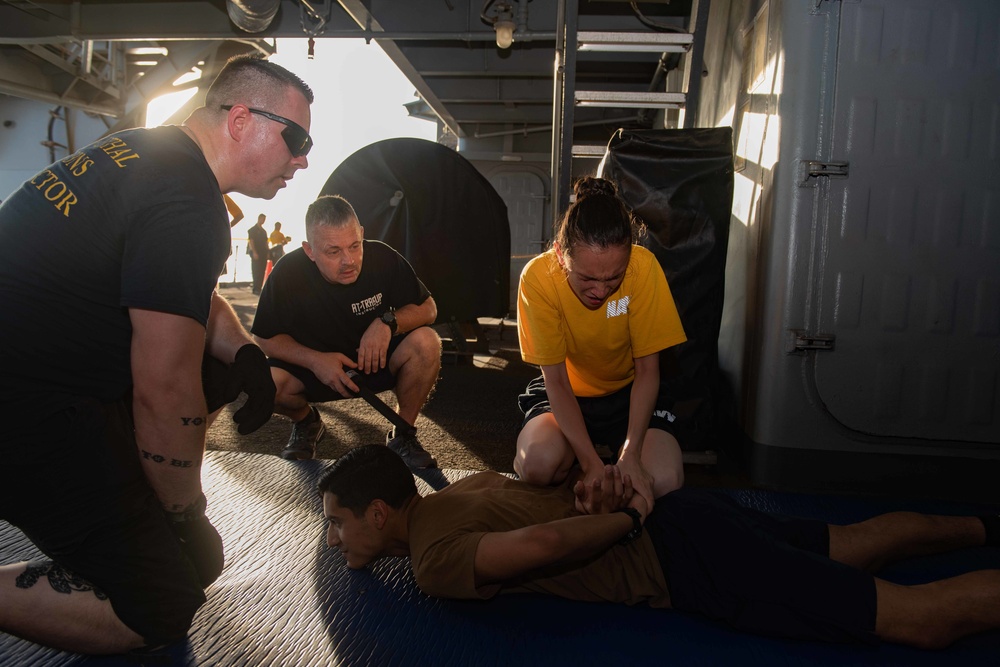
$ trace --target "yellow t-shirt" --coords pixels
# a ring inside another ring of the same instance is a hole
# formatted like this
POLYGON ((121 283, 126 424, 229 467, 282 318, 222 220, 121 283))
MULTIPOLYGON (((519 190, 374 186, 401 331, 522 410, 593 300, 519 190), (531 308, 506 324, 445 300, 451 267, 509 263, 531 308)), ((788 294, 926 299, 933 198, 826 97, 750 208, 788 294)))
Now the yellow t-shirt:
POLYGON ((518 293, 518 331, 522 359, 528 363, 544 366, 565 362, 574 395, 584 397, 608 395, 628 385, 634 379, 634 359, 652 354, 687 340, 663 271, 652 252, 640 246, 633 246, 623 282, 602 308, 593 311, 584 306, 572 290, 553 250, 541 254, 526 265, 520 279, 518 293))

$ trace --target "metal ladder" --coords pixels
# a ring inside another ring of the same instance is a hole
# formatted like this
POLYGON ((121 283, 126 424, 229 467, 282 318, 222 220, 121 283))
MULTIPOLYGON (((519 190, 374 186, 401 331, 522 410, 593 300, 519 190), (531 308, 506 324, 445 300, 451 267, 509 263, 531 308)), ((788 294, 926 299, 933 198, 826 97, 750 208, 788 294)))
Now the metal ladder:
POLYGON ((707 23, 710 0, 692 0, 687 32, 613 32, 577 31, 580 0, 559 0, 557 23, 556 60, 554 80, 551 167, 552 184, 551 219, 557 221, 569 203, 571 165, 573 157, 598 157, 604 154, 605 145, 573 145, 574 111, 576 106, 595 106, 640 109, 684 109, 684 127, 693 127, 697 117, 704 59, 704 36, 707 23), (577 55, 579 51, 602 52, 647 52, 653 54, 684 53, 684 92, 576 90, 577 55))

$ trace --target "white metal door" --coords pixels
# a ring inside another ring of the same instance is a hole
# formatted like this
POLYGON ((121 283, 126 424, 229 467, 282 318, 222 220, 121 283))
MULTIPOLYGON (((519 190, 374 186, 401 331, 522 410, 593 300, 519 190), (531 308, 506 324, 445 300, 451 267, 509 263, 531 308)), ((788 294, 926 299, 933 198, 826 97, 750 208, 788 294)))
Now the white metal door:
POLYGON ((831 158, 849 163, 847 178, 829 178, 829 214, 825 240, 816 253, 818 332, 835 335, 834 351, 815 353, 815 383, 822 402, 837 420, 854 431, 875 435, 976 443, 1000 443, 1000 141, 1000 2, 989 0, 868 0, 842 3, 831 158))

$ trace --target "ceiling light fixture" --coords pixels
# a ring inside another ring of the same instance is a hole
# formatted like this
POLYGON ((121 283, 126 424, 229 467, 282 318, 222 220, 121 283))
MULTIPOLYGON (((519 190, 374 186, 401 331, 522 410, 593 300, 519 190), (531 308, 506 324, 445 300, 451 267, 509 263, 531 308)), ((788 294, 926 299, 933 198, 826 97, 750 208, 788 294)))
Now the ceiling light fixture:
POLYGON ((513 5, 510 1, 502 0, 494 4, 494 0, 486 0, 481 15, 481 20, 494 28, 496 35, 496 46, 501 49, 508 49, 515 40, 514 35, 516 28, 513 5))
POLYGON ((496 43, 499 48, 506 49, 510 47, 514 40, 514 33, 515 25, 513 21, 510 17, 505 17, 501 16, 494 25, 496 32, 496 43))

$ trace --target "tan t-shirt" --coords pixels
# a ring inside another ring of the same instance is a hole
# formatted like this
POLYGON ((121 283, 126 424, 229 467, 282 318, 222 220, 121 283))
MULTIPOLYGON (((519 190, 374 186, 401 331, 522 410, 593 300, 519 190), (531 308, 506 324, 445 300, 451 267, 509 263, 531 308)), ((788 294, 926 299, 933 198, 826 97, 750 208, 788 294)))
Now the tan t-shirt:
POLYGON ((652 252, 640 246, 633 246, 623 282, 602 308, 593 311, 584 306, 572 290, 553 250, 547 251, 527 264, 520 277, 518 293, 518 332, 522 358, 528 363, 543 366, 565 362, 574 396, 587 397, 608 395, 628 385, 634 378, 634 359, 652 354, 686 341, 686 336, 663 271, 652 252))
POLYGON ((480 539, 486 532, 502 532, 577 515, 571 491, 565 487, 535 487, 493 472, 481 472, 458 481, 422 499, 411 515, 409 529, 412 570, 419 588, 429 595, 442 598, 487 599, 501 592, 539 592, 576 600, 622 602, 628 604, 646 603, 655 607, 670 607, 669 595, 655 551, 647 535, 625 546, 616 546, 586 562, 550 568, 531 577, 508 585, 475 586, 474 571, 475 552, 480 539))

